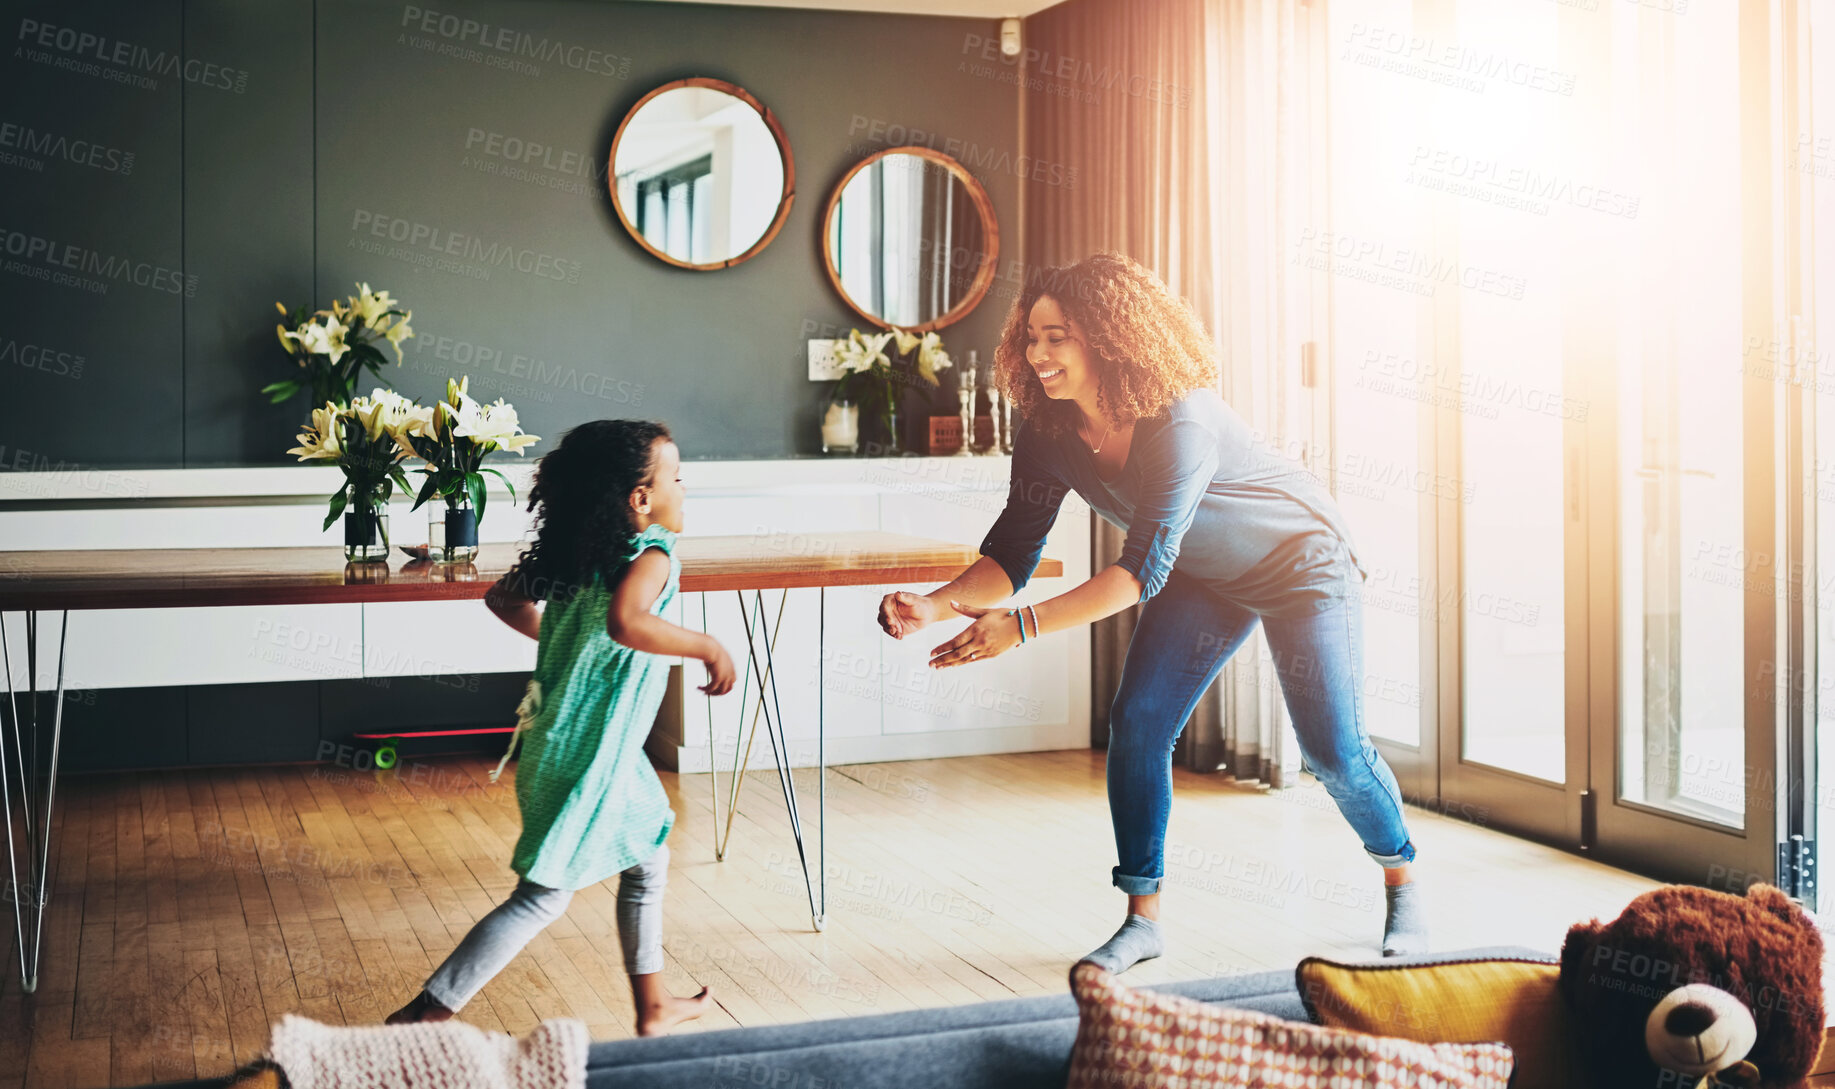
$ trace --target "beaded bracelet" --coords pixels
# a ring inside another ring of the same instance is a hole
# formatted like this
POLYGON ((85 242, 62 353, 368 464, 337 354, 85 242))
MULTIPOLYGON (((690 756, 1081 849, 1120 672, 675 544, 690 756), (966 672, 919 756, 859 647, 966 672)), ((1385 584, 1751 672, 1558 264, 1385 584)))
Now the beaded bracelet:
POLYGON ((1029 605, 1024 608, 1032 618, 1033 626, 1033 636, 1036 637, 1040 634, 1039 623, 1037 619, 1035 608, 1029 605))

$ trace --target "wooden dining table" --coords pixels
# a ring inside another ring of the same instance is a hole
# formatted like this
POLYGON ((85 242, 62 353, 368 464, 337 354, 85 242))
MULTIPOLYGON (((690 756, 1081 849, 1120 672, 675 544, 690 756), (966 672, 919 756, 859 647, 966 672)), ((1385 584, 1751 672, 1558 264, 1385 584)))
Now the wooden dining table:
MULTIPOLYGON (((24 991, 34 992, 39 974, 63 715, 68 613, 73 610, 297 605, 481 598, 511 567, 523 544, 485 544, 473 563, 345 563, 336 547, 0 551, 0 613, 23 613, 25 685, 15 684, 13 651, 0 623, 0 668, 4 668, 11 737, 0 735, 0 800, 6 812, 7 858, 24 991), (55 691, 49 723, 41 722, 37 687, 40 613, 59 613, 55 691), (15 833, 13 794, 18 793, 24 834, 15 833), (17 856, 23 852, 26 881, 22 886, 17 856)), ((681 592, 736 592, 746 629, 747 660, 723 831, 720 818, 718 769, 709 764, 714 801, 716 858, 724 859, 751 747, 761 721, 770 745, 803 875, 814 929, 823 930, 826 914, 825 685, 817 683, 817 817, 815 872, 811 873, 782 711, 777 696, 775 651, 785 603, 792 589, 814 589, 818 596, 817 670, 826 660, 825 592, 830 587, 932 583, 953 579, 979 558, 972 546, 877 531, 680 537, 681 592), (777 624, 767 624, 765 591, 778 590, 777 624)), ((1046 558, 1036 570, 1040 578, 1062 575, 1062 561, 1046 558)), ((711 703, 708 722, 710 760, 715 752, 711 703)))

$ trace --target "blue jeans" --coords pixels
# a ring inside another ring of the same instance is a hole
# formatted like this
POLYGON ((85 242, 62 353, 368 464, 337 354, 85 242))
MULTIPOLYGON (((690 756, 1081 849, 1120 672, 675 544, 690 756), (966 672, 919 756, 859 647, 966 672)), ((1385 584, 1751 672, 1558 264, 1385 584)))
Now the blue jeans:
POLYGON ((1171 763, 1173 747, 1199 700, 1258 622, 1262 623, 1306 767, 1318 777, 1373 859, 1385 867, 1400 867, 1416 857, 1403 817, 1401 794, 1395 776, 1370 741, 1363 716, 1362 599, 1353 593, 1306 617, 1267 617, 1225 600, 1206 587, 1176 573, 1146 604, 1134 631, 1111 712, 1106 782, 1120 864, 1113 871, 1113 884, 1132 896, 1156 893, 1164 877, 1163 852, 1171 800, 1171 763))

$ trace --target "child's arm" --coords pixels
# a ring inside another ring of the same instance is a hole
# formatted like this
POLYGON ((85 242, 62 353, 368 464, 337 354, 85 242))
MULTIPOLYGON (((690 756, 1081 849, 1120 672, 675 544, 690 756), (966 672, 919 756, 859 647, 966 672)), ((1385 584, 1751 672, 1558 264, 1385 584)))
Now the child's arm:
POLYGON ((497 580, 487 591, 484 600, 487 607, 509 626, 532 639, 539 639, 541 611, 526 594, 510 587, 509 578, 497 580))
POLYGON ((627 647, 654 654, 699 659, 707 664, 709 681, 699 689, 711 696, 729 692, 735 681, 735 668, 725 649, 708 634, 694 631, 668 622, 649 611, 666 585, 670 571, 670 560, 660 549, 648 548, 635 558, 614 592, 607 613, 607 633, 614 640, 627 647))

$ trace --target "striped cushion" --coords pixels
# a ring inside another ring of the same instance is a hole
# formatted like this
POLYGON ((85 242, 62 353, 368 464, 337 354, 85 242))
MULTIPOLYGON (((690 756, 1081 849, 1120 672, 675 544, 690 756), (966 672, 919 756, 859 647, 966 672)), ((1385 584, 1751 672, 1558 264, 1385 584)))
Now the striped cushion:
POLYGON ((1066 1089, 1189 1089, 1200 1086, 1256 1089, 1507 1089, 1514 1058, 1503 1044, 1426 1044, 1325 1028, 1252 1012, 1213 1006, 1176 996, 1130 990, 1097 965, 1079 962, 1071 971, 1071 987, 1081 1011, 1066 1089))
POLYGON ((1309 956, 1296 968, 1296 983, 1313 1021, 1329 1027, 1399 1037, 1424 1042, 1506 1042, 1519 1060, 1513 1089, 1569 1089, 1586 1083, 1585 1065, 1577 1052, 1565 1005, 1558 991, 1560 964, 1502 957, 1439 961, 1425 964, 1342 963, 1309 956))

